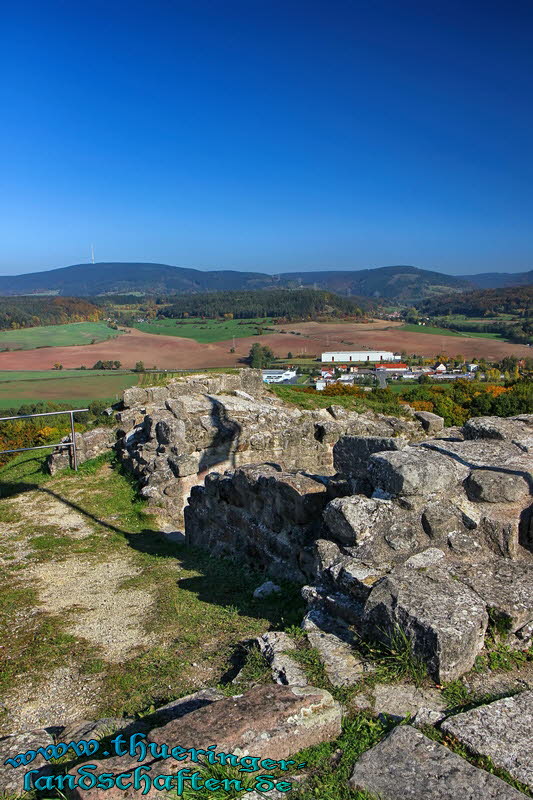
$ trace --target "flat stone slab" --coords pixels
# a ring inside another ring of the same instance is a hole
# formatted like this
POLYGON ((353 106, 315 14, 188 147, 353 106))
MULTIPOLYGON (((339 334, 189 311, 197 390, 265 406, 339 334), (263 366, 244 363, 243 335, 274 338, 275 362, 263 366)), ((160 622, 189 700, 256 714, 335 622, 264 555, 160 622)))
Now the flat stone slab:
POLYGON ((273 759, 286 758, 301 749, 335 738, 340 734, 342 713, 340 706, 326 690, 312 687, 270 685, 254 687, 243 695, 226 698, 193 711, 182 718, 151 731, 150 740, 161 743, 176 741, 187 747, 204 748, 207 740, 217 743, 217 749, 229 752, 257 755, 273 759))
POLYGON ((440 719, 444 714, 447 704, 441 692, 435 689, 418 688, 412 685, 405 685, 399 684, 393 685, 377 684, 373 690, 375 700, 374 707, 375 712, 385 714, 402 720, 409 715, 414 716, 422 709, 429 710, 437 713, 440 719))
POLYGON ((457 739, 475 754, 489 757, 497 767, 504 769, 515 779, 533 789, 533 744, 532 740, 533 722, 533 691, 525 691, 519 694, 487 704, 449 718, 442 725, 443 730, 457 739))
POLYGON ((317 650, 323 663, 326 674, 333 686, 346 686, 355 684, 365 671, 365 665, 363 659, 354 651, 355 637, 346 625, 339 621, 333 619, 318 609, 313 609, 305 616, 302 627, 306 632, 310 646, 317 650))
POLYGON ((450 800, 455 797, 461 800, 524 800, 524 795, 513 788, 496 776, 475 767, 442 745, 428 738, 411 726, 398 726, 382 742, 363 754, 356 763, 349 784, 351 789, 365 790, 377 796, 382 800, 450 800))

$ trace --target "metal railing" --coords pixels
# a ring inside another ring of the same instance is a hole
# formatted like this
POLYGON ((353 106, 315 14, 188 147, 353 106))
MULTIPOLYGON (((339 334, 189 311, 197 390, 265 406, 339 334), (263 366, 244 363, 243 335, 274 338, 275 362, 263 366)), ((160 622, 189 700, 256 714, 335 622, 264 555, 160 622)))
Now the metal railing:
POLYGON ((90 410, 85 408, 83 409, 78 409, 59 411, 40 413, 6 417, 0 417, 0 422, 21 419, 49 416, 55 416, 63 414, 70 414, 71 440, 66 442, 14 449, 0 451, 0 455, 42 449, 61 447, 67 447, 71 449, 72 458, 71 459, 74 470, 78 470, 74 422, 73 414, 90 410))

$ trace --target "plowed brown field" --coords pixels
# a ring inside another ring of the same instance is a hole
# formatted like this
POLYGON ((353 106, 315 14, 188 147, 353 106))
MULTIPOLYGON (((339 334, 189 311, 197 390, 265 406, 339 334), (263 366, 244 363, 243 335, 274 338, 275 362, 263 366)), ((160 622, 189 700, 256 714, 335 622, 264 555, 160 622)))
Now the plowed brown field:
POLYGON ((326 350, 347 350, 365 347, 420 354, 431 358, 440 353, 454 355, 460 353, 469 359, 474 357, 498 360, 507 355, 522 357, 533 355, 532 348, 491 339, 457 337, 399 331, 397 323, 381 322, 358 325, 354 323, 326 324, 310 322, 283 326, 286 331, 297 331, 301 335, 276 333, 259 337, 253 336, 235 340, 235 354, 229 353, 232 341, 204 344, 185 338, 149 334, 134 330, 116 339, 92 345, 46 348, 31 350, 0 353, 0 370, 14 370, 51 369, 55 363, 61 363, 64 368, 91 367, 99 360, 119 360, 123 367, 130 368, 142 360, 147 368, 183 369, 228 366, 233 366, 246 356, 254 342, 270 346, 276 355, 285 357, 290 350, 295 357, 300 354, 317 355, 326 350))

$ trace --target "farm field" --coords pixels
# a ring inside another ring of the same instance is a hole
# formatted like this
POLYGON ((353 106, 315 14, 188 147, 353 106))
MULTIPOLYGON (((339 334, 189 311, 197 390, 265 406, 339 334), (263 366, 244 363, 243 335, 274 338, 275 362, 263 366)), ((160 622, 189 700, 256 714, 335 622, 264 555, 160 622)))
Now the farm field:
POLYGON ((13 352, 0 352, 0 370, 50 370, 57 361, 67 370, 83 365, 90 367, 99 360, 119 360, 123 368, 132 369, 139 360, 149 369, 153 367, 172 370, 238 366, 246 359, 253 344, 260 343, 270 347, 277 357, 286 359, 288 353, 309 358, 327 350, 346 350, 364 347, 384 349, 396 352, 405 351, 433 359, 438 354, 454 355, 460 353, 467 359, 484 358, 490 361, 500 360, 505 356, 530 357, 533 351, 525 345, 515 344, 496 339, 416 333, 400 330, 401 326, 385 321, 365 324, 349 323, 328 324, 315 322, 295 323, 282 327, 276 326, 278 332, 235 339, 235 352, 231 353, 233 339, 220 342, 202 343, 190 338, 150 334, 134 329, 116 339, 82 347, 59 347, 13 352))
POLYGON ((415 333, 421 333, 454 337, 471 338, 485 338, 506 341, 502 335, 498 333, 490 333, 479 331, 460 332, 445 328, 441 328, 427 325, 421 326, 414 324, 405 324, 399 330, 415 333))
POLYGON ((113 371, 81 371, 67 370, 60 372, 29 371, 21 372, 0 372, 0 409, 15 408, 28 403, 46 402, 65 403, 84 406, 95 400, 108 400, 113 402, 119 398, 124 389, 137 384, 140 375, 129 373, 117 373, 113 371))
POLYGON ((257 328, 272 324, 271 320, 266 318, 245 320, 220 320, 191 318, 185 321, 180 319, 162 319, 134 325, 135 329, 151 334, 173 336, 183 338, 189 338, 201 343, 209 343, 225 341, 230 339, 248 337, 257 333, 257 328))
POLYGON ((69 323, 62 325, 53 325, 22 329, 18 330, 0 331, 0 350, 8 348, 12 350, 28 350, 37 348, 63 346, 87 345, 94 341, 99 342, 118 337, 122 332, 109 328, 105 322, 82 322, 78 323, 69 323))

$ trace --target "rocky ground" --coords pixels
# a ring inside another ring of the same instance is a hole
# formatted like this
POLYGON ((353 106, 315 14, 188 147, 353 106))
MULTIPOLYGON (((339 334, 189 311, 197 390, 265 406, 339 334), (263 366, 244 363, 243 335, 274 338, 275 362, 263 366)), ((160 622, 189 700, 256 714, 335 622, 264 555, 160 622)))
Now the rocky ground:
MULTIPOLYGON (((55 477, 40 485, 0 501, 3 555, 17 625, 9 643, 4 737, 0 742, 0 790, 11 796, 21 794, 21 768, 14 769, 5 759, 42 745, 92 737, 100 741, 98 771, 124 772, 136 767, 131 758, 112 756, 110 733, 143 731, 152 742, 201 748, 216 742, 217 750, 297 763, 269 767, 277 782, 290 781, 292 797, 365 800, 428 799, 533 796, 531 737, 533 714, 531 463, 533 417, 470 420, 463 429, 444 429, 441 418, 421 412, 401 420, 370 414, 352 414, 334 406, 323 413, 292 415, 266 400, 252 375, 204 380, 196 378, 126 397, 118 428, 120 458, 138 478, 152 509, 179 508, 186 489, 186 545, 174 526, 149 525, 131 483, 108 463, 109 431, 81 440, 83 486, 64 473, 66 453, 51 460, 55 477), (278 463, 284 435, 289 436, 286 463, 278 463), (253 455, 268 454, 271 464, 250 464, 253 455), (22 655, 33 641, 37 664, 22 655), (307 469, 293 471, 300 456, 307 469), (41 643, 52 641, 52 655, 41 643)), ((204 781, 243 778, 233 769, 199 765, 204 781)), ((148 758, 151 775, 175 774, 183 763, 148 758)), ((75 775, 84 757, 64 756, 50 771, 75 775)), ((111 799, 141 792, 116 789, 87 791, 111 799)), ((44 777, 51 767, 40 756, 32 764, 44 777)), ((210 798, 239 796, 211 787, 210 798)), ((50 777, 46 796, 58 794, 50 777)), ((286 792, 273 790, 265 796, 280 797, 286 792)), ((70 793, 87 798, 86 788, 70 793)))

